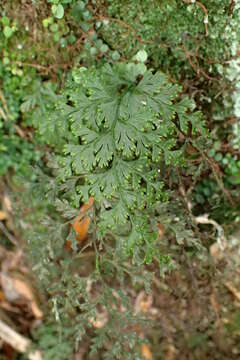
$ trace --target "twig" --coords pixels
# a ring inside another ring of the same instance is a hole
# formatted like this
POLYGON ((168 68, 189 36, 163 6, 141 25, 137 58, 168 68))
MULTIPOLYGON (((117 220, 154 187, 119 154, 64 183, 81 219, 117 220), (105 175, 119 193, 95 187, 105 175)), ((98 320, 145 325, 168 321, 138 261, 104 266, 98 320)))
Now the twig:
MULTIPOLYGON (((78 253, 76 257, 79 258, 85 258, 92 257, 96 256, 96 255, 95 251, 88 251, 90 252, 85 252, 81 253, 83 252, 78 253)), ((89 247, 91 244, 88 244, 89 247)))
POLYGON ((216 180, 219 187, 225 196, 225 197, 232 206, 234 205, 234 202, 230 194, 224 186, 222 179, 222 177, 221 173, 219 178, 217 171, 218 173, 218 165, 210 158, 203 152, 202 154, 210 165, 213 172, 213 174, 216 180))
POLYGON ((193 55, 193 54, 188 51, 184 43, 182 44, 182 48, 185 53, 187 60, 188 58, 189 63, 192 68, 197 74, 198 76, 201 75, 206 78, 206 79, 215 81, 219 82, 220 81, 216 78, 209 75, 201 68, 200 67, 198 63, 196 54, 193 55), (192 60, 193 57, 197 62, 197 65, 194 64, 192 60))
POLYGON ((205 28, 205 34, 207 38, 208 35, 208 10, 206 8, 201 2, 197 1, 196 0, 196 4, 200 6, 205 14, 204 22, 205 28))
POLYGON ((192 205, 188 198, 187 193, 185 189, 184 185, 182 181, 180 170, 179 168, 177 171, 178 172, 179 184, 179 191, 181 195, 182 196, 186 206, 188 212, 193 225, 196 231, 200 238, 200 232, 199 234, 198 228, 196 224, 196 220, 193 214, 192 213, 192 205))
POLYGON ((199 1, 191 0, 186 0, 184 1, 188 4, 195 4, 199 6, 200 6, 203 11, 205 15, 204 20, 205 32, 205 36, 207 37, 209 33, 208 30, 208 11, 206 7, 199 1))
POLYGON ((216 228, 217 232, 217 242, 219 246, 220 250, 224 250, 226 246, 226 240, 223 228, 214 220, 208 218, 208 214, 204 214, 196 217, 195 218, 196 223, 201 224, 209 224, 213 225, 216 228))
POLYGON ((235 0, 231 0, 231 3, 230 3, 227 13, 229 17, 233 12, 235 5, 235 0))
POLYGON ((187 189, 186 194, 187 198, 188 196, 193 190, 198 181, 201 174, 203 165, 202 158, 201 156, 199 159, 197 159, 194 161, 198 160, 199 163, 200 161, 200 163, 197 170, 193 176, 193 180, 191 186, 187 189))
POLYGON ((134 33, 135 38, 141 43, 144 44, 153 44, 153 41, 149 40, 142 40, 142 39, 137 33, 133 27, 124 21, 120 19, 116 18, 107 17, 103 16, 96 16, 94 17, 98 20, 106 20, 119 23, 121 25, 127 28, 134 33))
MULTIPOLYGON (((21 353, 26 353, 31 346, 31 341, 18 333, 14 330, 10 328, 7 324, 0 320, 0 338, 2 338, 4 342, 8 343, 10 346, 16 350, 21 353)), ((42 356, 40 352, 38 351, 33 351, 28 354, 28 359, 31 360, 42 360, 42 356)))
POLYGON ((24 132, 18 125, 14 125, 14 128, 17 134, 22 138, 26 140, 26 137, 24 132))
POLYGON ((190 140, 192 146, 196 149, 197 149, 204 159, 210 166, 213 172, 213 174, 219 187, 223 193, 225 197, 232 206, 234 205, 234 202, 230 194, 227 189, 225 189, 222 179, 222 175, 218 165, 215 161, 208 156, 207 153, 199 148, 190 140))
POLYGON ((39 70, 42 70, 48 73, 52 71, 56 71, 55 72, 59 69, 58 68, 66 69, 70 66, 67 64, 57 64, 53 65, 45 66, 39 64, 29 63, 18 61, 16 61, 15 64, 17 64, 19 66, 25 66, 35 68, 39 70))
POLYGON ((201 74, 200 73, 200 69, 198 65, 197 67, 192 61, 192 57, 194 56, 190 53, 189 52, 186 47, 184 43, 183 44, 183 48, 186 56, 190 64, 190 65, 195 72, 196 70, 197 75, 201 74))
POLYGON ((212 294, 210 296, 210 302, 214 310, 217 320, 218 327, 219 325, 220 327, 221 321, 219 314, 219 307, 220 307, 216 300, 214 292, 212 292, 212 294))
POLYGON ((236 297, 239 302, 240 300, 240 293, 230 282, 226 282, 225 285, 230 292, 236 297))
POLYGON ((217 99, 228 87, 226 84, 214 97, 214 99, 217 99))
POLYGON ((7 115, 8 113, 8 108, 6 100, 2 91, 0 89, 0 99, 3 105, 4 110, 7 115))
POLYGON ((0 108, 0 116, 4 119, 2 120, 7 121, 7 117, 5 113, 1 107, 0 108))
POLYGON ((17 242, 16 240, 7 229, 1 221, 0 222, 0 229, 8 239, 13 245, 17 246, 17 242))
POLYGON ((49 67, 43 66, 39 64, 29 63, 22 62, 20 61, 16 61, 16 64, 20 66, 24 66, 31 67, 35 68, 39 70, 49 71, 50 65, 49 67))

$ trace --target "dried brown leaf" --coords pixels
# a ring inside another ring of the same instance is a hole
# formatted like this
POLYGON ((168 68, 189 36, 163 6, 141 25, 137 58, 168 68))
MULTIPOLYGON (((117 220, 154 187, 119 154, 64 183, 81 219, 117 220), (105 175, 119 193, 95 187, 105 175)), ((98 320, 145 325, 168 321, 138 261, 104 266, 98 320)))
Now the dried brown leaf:
POLYGON ((137 314, 142 311, 143 312, 145 313, 149 311, 152 305, 153 301, 153 297, 151 293, 147 296, 145 292, 141 290, 137 297, 135 301, 135 313, 137 314))
POLYGON ((221 250, 218 243, 216 242, 210 246, 210 253, 213 259, 217 260, 221 260, 223 258, 224 254, 221 250))
POLYGON ((162 240, 163 237, 165 232, 164 226, 160 223, 157 224, 158 230, 159 240, 162 240))
POLYGON ((13 278, 13 283, 16 290, 19 295, 29 301, 30 303, 31 308, 34 315, 38 319, 43 317, 43 313, 42 312, 38 306, 35 300, 35 296, 34 295, 33 290, 29 284, 22 280, 17 278, 13 278))
POLYGON ((97 313, 96 316, 95 320, 94 318, 90 318, 88 319, 91 324, 95 328, 99 329, 103 327, 107 323, 108 319, 108 315, 106 311, 105 311, 101 313, 97 313))
POLYGON ((149 346, 150 345, 144 344, 142 344, 141 347, 141 355, 147 360, 153 360, 153 358, 151 350, 149 346))
POLYGON ((24 281, 17 278, 12 278, 13 284, 17 293, 22 297, 30 301, 31 301, 34 299, 34 295, 32 290, 30 286, 24 281))
POLYGON ((3 292, 0 290, 0 302, 2 302, 6 300, 3 292))
POLYGON ((3 271, 0 275, 1 286, 5 297, 8 301, 15 301, 20 298, 19 294, 15 288, 12 278, 6 273, 4 272, 3 271))
POLYGON ((40 319, 43 317, 43 314, 36 302, 33 290, 31 286, 25 281, 21 279, 14 277, 9 276, 7 273, 2 272, 0 275, 0 279, 4 297, 10 302, 12 302, 18 300, 22 298, 28 302, 31 308, 32 312, 35 317, 35 318, 40 319))
POLYGON ((12 211, 12 207, 11 202, 8 196, 6 194, 3 198, 3 207, 6 211, 11 213, 12 211))
POLYGON ((6 220, 8 217, 8 216, 7 212, 0 210, 0 221, 6 220))

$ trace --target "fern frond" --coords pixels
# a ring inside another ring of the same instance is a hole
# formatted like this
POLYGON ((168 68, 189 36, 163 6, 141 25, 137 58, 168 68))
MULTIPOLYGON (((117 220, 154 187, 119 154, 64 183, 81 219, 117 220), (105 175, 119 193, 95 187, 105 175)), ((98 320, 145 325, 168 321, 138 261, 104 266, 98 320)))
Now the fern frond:
POLYGON ((180 165, 184 163, 181 147, 177 144, 178 131, 186 132, 191 122, 194 133, 204 131, 203 123, 198 113, 191 113, 194 107, 192 101, 187 98, 177 101, 180 89, 177 85, 172 85, 164 74, 158 72, 154 74, 149 70, 142 76, 132 69, 134 65, 118 64, 112 67, 108 65, 99 70, 93 69, 81 69, 77 84, 73 83, 67 88, 63 97, 67 103, 61 103, 59 108, 69 123, 74 138, 69 140, 64 149, 64 160, 61 164, 62 182, 73 175, 82 179, 77 186, 78 200, 80 196, 86 202, 91 194, 100 205, 100 211, 96 226, 98 239, 106 237, 110 233, 117 241, 121 238, 125 255, 134 254, 141 244, 145 261, 150 262, 152 258, 154 244, 157 239, 157 235, 149 218, 154 205, 158 201, 166 198, 159 166, 162 161, 168 165, 180 165))

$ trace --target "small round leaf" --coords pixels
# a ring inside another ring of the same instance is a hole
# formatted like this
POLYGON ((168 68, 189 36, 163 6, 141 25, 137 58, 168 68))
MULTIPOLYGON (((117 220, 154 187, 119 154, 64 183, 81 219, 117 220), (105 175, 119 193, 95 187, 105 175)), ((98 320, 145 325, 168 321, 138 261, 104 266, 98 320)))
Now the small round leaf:
POLYGON ((48 19, 49 18, 46 18, 42 20, 43 27, 46 28, 47 28, 49 24, 48 19))
POLYGON ((140 50, 136 55, 136 59, 138 62, 142 62, 143 63, 147 60, 148 56, 147 52, 144 50, 140 50))
POLYGON ((3 31, 4 35, 6 38, 10 38, 14 31, 11 27, 7 26, 5 26, 3 31))
POLYGON ((120 55, 118 51, 113 51, 111 55, 113 60, 116 61, 118 61, 120 59, 120 55))
POLYGON ((100 49, 102 53, 106 53, 107 52, 109 48, 108 45, 104 44, 100 47, 100 49))
POLYGON ((62 5, 60 4, 56 5, 53 5, 52 8, 52 12, 57 19, 62 19, 64 15, 64 9, 62 5))
POLYGON ((3 16, 1 19, 2 24, 5 26, 6 26, 10 25, 10 21, 8 17, 7 16, 3 16))

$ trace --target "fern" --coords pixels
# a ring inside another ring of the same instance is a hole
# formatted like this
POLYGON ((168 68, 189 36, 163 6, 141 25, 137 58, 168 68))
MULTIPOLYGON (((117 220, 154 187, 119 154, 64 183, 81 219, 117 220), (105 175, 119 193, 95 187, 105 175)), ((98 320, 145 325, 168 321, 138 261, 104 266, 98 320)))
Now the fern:
POLYGON ((26 119, 25 121, 29 123, 38 129, 38 133, 42 142, 59 148, 64 145, 64 138, 66 138, 67 129, 67 125, 64 126, 65 122, 63 117, 59 117, 59 114, 55 112, 55 105, 62 101, 61 95, 57 95, 55 87, 53 83, 49 82, 41 83, 40 79, 35 79, 32 83, 26 94, 23 99, 23 103, 21 105, 21 111, 24 115, 26 119))
POLYGON ((75 204, 79 201, 88 201, 89 195, 93 196, 98 204, 98 219, 94 226, 95 230, 96 240, 100 241, 110 236, 120 244, 124 256, 132 255, 140 261, 151 262, 154 252, 154 245, 157 240, 156 222, 152 216, 156 202, 167 200, 167 193, 164 189, 160 167, 161 161, 170 166, 184 166, 183 148, 177 144, 177 140, 179 131, 186 134, 191 124, 193 134, 205 131, 199 112, 190 113, 194 106, 193 102, 187 98, 176 101, 181 89, 176 85, 170 84, 166 76, 160 72, 146 71, 143 76, 139 73, 139 68, 134 64, 119 64, 112 67, 108 65, 99 70, 89 70, 82 68, 79 73, 78 80, 81 84, 72 83, 65 92, 65 103, 61 103, 59 108, 66 116, 66 106, 68 106, 67 115, 71 123, 71 130, 75 140, 70 142, 64 148, 65 156, 60 159, 61 167, 61 173, 58 178, 66 184, 71 177, 75 176, 74 188, 70 188, 75 199, 75 204))
MULTIPOLYGON (((161 221, 166 229, 175 236, 179 245, 187 244, 192 247, 197 242, 191 229, 191 221, 182 209, 181 204, 173 200, 173 192, 165 186, 166 171, 187 165, 185 157, 186 147, 190 141, 201 144, 206 133, 200 112, 193 112, 194 104, 190 99, 180 97, 181 87, 170 84, 166 76, 160 72, 144 71, 135 64, 119 64, 98 69, 80 69, 75 81, 70 79, 49 117, 57 121, 46 121, 46 130, 53 146, 58 133, 60 143, 65 143, 63 150, 49 160, 49 165, 52 169, 53 175, 38 172, 39 183, 35 183, 35 192, 30 190, 32 196, 45 193, 49 203, 49 217, 45 216, 41 229, 37 226, 37 234, 29 232, 29 245, 32 260, 41 282, 49 294, 53 314, 60 328, 71 328, 76 349, 89 335, 92 343, 91 353, 105 354, 106 359, 124 358, 135 359, 139 358, 140 345, 144 340, 135 329, 140 328, 142 332, 146 324, 144 316, 135 316, 129 288, 145 288, 146 292, 150 291, 152 278, 156 275, 147 269, 145 265, 154 262, 159 264, 162 273, 171 266, 167 249, 163 254, 158 239, 158 222, 161 221), (94 205, 90 212, 91 222, 88 246, 92 246, 93 254, 84 261, 84 247, 79 253, 74 233, 69 230, 68 223, 75 217, 82 202, 87 202, 90 196, 95 197, 94 205), (92 321, 98 317, 99 313, 104 313, 106 322, 97 330, 92 321), (66 239, 71 239, 73 251, 70 256, 63 250, 66 239), (67 220, 64 224, 60 217, 59 213, 67 220), (51 206, 55 200, 55 213, 51 206), (60 129, 62 120, 65 126, 60 129), (176 215, 181 223, 177 224, 176 215)), ((54 356, 46 349, 48 358, 54 356)))

